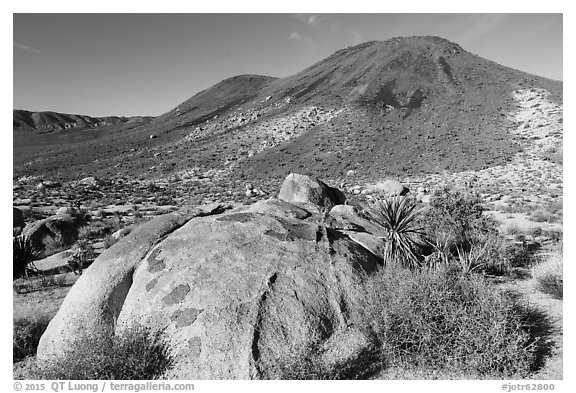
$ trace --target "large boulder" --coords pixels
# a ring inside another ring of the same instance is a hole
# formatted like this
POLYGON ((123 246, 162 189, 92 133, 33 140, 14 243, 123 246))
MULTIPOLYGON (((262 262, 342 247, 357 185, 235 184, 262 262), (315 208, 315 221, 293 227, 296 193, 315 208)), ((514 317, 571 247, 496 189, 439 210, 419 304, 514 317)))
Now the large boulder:
POLYGON ((382 193, 389 196, 393 196, 406 195, 410 190, 397 180, 389 179, 378 183, 368 188, 371 190, 369 191, 382 193))
POLYGON ((64 245, 71 245, 78 237, 79 228, 83 225, 83 221, 80 217, 67 214, 59 214, 47 218, 30 223, 24 227, 22 234, 27 237, 38 247, 43 248, 55 242, 64 245))
POLYGON ((68 262, 72 256, 74 252, 73 250, 66 250, 41 259, 34 262, 34 266, 41 272, 45 274, 65 273, 70 272, 70 268, 68 262))
POLYGON ((207 213, 197 209, 166 214, 139 227, 101 254, 77 281, 40 340, 37 355, 40 368, 62 360, 71 353, 88 337, 111 340, 110 332, 119 334, 140 326, 162 330, 176 362, 162 377, 181 379, 258 379, 279 377, 281 365, 291 364, 312 347, 321 348, 326 362, 337 363, 360 354, 359 346, 365 341, 354 327, 359 318, 355 305, 360 301, 365 278, 376 270, 381 258, 338 229, 326 224, 326 217, 317 210, 275 199, 221 213, 213 210, 207 213), (343 342, 356 343, 347 347, 343 342))
POLYGON ((287 176, 282 185, 277 199, 292 203, 310 203, 321 207, 329 209, 336 205, 344 204, 346 199, 344 194, 336 188, 330 187, 321 181, 305 175, 292 173, 287 176))

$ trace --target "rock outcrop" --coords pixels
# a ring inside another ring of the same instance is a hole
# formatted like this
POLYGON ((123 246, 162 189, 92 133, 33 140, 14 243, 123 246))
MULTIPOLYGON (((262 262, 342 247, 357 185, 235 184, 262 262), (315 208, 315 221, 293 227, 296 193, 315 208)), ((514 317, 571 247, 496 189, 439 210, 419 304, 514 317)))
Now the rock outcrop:
POLYGON ((136 228, 112 247, 103 252, 75 284, 40 341, 37 356, 41 368, 69 356, 87 336, 111 340, 111 333, 120 334, 136 326, 163 330, 175 362, 163 377, 182 379, 262 379, 279 377, 283 365, 292 364, 312 346, 322 348, 326 362, 337 362, 360 353, 357 347, 364 341, 354 327, 358 318, 355 305, 360 301, 364 279, 378 268, 381 258, 376 247, 366 247, 354 240, 352 233, 379 240, 360 226, 365 221, 352 210, 338 216, 338 221, 322 213, 321 209, 338 201, 335 193, 326 195, 327 186, 307 180, 305 190, 316 189, 308 199, 301 197, 311 194, 296 187, 292 179, 303 179, 298 175, 290 175, 287 181, 295 192, 297 201, 316 201, 320 206, 309 204, 295 205, 284 200, 272 199, 226 211, 212 209, 195 209, 167 214, 136 228), (339 344, 347 340, 358 344, 349 348, 339 344), (338 229, 341 224, 347 226, 346 230, 338 229), (352 226, 351 219, 361 223, 352 226))
POLYGON ((285 179, 278 195, 278 199, 292 203, 311 203, 329 209, 336 205, 344 204, 346 198, 342 192, 336 188, 330 187, 324 183, 316 179, 303 175, 292 173, 285 179))
POLYGON ((78 228, 82 225, 82 221, 80 217, 75 216, 68 214, 60 214, 36 221, 27 225, 22 232, 24 236, 28 237, 35 245, 42 248, 56 242, 63 244, 72 244, 78 237, 78 228))
POLYGON ((372 192, 379 192, 389 196, 395 196, 404 195, 408 193, 410 189, 407 188, 401 183, 397 180, 393 180, 389 179, 382 182, 377 183, 376 185, 372 186, 372 192))

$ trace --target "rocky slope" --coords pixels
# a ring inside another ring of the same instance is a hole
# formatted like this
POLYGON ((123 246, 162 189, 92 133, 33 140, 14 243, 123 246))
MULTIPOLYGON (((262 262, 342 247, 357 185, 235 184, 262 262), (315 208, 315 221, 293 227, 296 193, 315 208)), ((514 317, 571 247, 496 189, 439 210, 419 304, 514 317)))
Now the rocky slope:
MULTIPOLYGON (((108 179, 152 181, 181 189, 183 195, 212 199, 243 195, 248 184, 265 194, 290 172, 304 173, 338 184, 366 186, 391 176, 422 184, 428 178, 437 183, 446 174, 479 172, 480 177, 501 176, 527 160, 536 163, 517 173, 529 173, 534 182, 552 169, 557 177, 560 166, 553 158, 561 154, 562 128, 562 84, 507 68, 469 53, 458 45, 437 37, 409 37, 366 43, 341 50, 295 75, 280 79, 262 76, 246 75, 230 78, 198 94, 148 123, 127 123, 88 129, 37 135, 14 132, 14 176, 31 175, 67 181, 90 176, 108 179), (549 146, 541 141, 554 139, 549 146), (530 120, 535 115, 542 124, 530 120), (538 146, 534 138, 542 139, 538 146)), ((512 174, 507 184, 525 184, 528 178, 512 174)))

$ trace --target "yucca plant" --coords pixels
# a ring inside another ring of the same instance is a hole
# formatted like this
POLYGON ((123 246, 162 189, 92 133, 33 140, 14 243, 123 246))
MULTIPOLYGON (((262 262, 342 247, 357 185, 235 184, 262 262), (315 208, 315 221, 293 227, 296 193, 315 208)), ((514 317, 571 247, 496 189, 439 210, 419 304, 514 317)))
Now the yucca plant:
POLYGON ((488 248, 488 242, 481 244, 473 244, 468 251, 464 250, 460 247, 457 247, 458 258, 457 261, 458 266, 464 274, 469 274, 482 269, 488 264, 484 259, 488 248))
POLYGON ((417 219, 419 212, 415 202, 405 197, 398 196, 385 199, 378 198, 374 198, 369 210, 369 214, 373 220, 384 228, 387 233, 382 238, 386 241, 385 248, 385 263, 392 261, 396 261, 406 267, 415 268, 421 266, 420 257, 417 252, 427 244, 424 242, 425 234, 422 228, 417 225, 417 219))
POLYGON ((424 263, 425 267, 433 271, 437 270, 441 267, 448 266, 451 256, 449 246, 449 240, 437 237, 433 241, 429 239, 425 239, 429 247, 433 250, 432 253, 424 257, 424 263))
POLYGON ((33 243, 29 237, 21 235, 13 237, 13 279, 27 277, 30 269, 30 264, 41 256, 42 249, 33 243))

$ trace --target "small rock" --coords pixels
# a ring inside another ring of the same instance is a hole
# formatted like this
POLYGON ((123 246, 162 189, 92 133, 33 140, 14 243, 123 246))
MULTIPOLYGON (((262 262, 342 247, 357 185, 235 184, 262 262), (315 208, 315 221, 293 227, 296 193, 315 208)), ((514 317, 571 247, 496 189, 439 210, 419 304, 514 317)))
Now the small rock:
POLYGON ((97 185, 97 181, 94 177, 90 176, 91 177, 86 177, 80 180, 79 183, 79 184, 89 186, 95 186, 97 185))
POLYGON ((46 188, 57 188, 61 186, 61 184, 60 182, 52 181, 44 181, 43 183, 46 188))
POLYGON ((125 227, 123 228, 122 228, 112 234, 111 237, 114 241, 117 241, 131 232, 131 228, 125 227))
POLYGON ((72 207, 61 207, 56 211, 56 215, 62 215, 66 214, 71 215, 76 213, 76 209, 75 209, 72 207))

